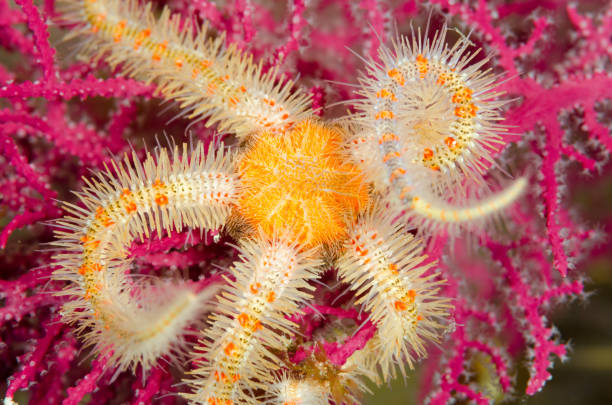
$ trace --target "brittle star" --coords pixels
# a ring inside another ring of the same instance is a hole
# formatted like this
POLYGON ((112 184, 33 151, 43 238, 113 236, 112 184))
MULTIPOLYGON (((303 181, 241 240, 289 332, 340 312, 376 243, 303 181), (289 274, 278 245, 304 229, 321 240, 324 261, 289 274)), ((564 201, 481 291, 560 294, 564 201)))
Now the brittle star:
POLYGON ((484 200, 449 204, 440 195, 467 179, 479 181, 504 128, 500 124, 502 103, 493 90, 497 77, 480 69, 489 58, 473 63, 467 38, 447 47, 445 26, 431 39, 413 36, 412 42, 404 38, 380 53, 381 62, 371 62, 362 81, 362 99, 355 103, 360 112, 335 123, 321 122, 307 106, 310 99, 290 82, 281 83, 274 68, 265 74, 249 55, 224 44, 223 36, 208 40, 206 30, 179 29, 180 20, 166 9, 156 20, 149 4, 143 7, 136 1, 99 0, 65 1, 59 7, 66 21, 80 25, 69 35, 84 38, 83 53, 103 58, 136 79, 158 83, 161 94, 187 111, 188 118, 208 119, 207 123, 236 135, 243 142, 239 152, 230 153, 222 146, 162 149, 141 164, 136 155, 112 163, 113 169, 99 174, 78 194, 82 205, 64 204, 71 215, 57 222, 58 266, 53 278, 70 282, 64 293, 72 298, 61 310, 66 321, 76 325, 86 344, 110 357, 109 364, 120 370, 153 367, 162 358, 172 358, 189 350, 185 334, 194 327, 203 327, 198 353, 190 382, 192 391, 183 395, 192 402, 217 405, 259 402, 257 392, 264 392, 280 403, 301 403, 300 395, 318 395, 318 403, 356 399, 357 392, 331 393, 325 382, 286 367, 278 354, 286 352, 296 328, 290 318, 312 298, 312 283, 323 270, 323 260, 335 263, 340 278, 349 285, 378 329, 376 337, 350 361, 355 366, 338 371, 348 380, 380 373, 385 381, 426 354, 425 341, 438 341, 445 330, 451 304, 439 292, 441 281, 423 255, 421 243, 405 230, 408 222, 428 231, 458 228, 501 212, 519 196, 526 183, 521 179, 503 191, 484 200), (239 242, 241 258, 213 308, 209 328, 202 323, 214 290, 195 291, 187 282, 175 281, 138 282, 129 276, 127 247, 135 239, 190 229, 220 229, 224 227, 239 242), (408 210, 407 220, 392 221, 401 210, 408 210), (320 384, 316 387, 298 388, 299 384, 320 384))

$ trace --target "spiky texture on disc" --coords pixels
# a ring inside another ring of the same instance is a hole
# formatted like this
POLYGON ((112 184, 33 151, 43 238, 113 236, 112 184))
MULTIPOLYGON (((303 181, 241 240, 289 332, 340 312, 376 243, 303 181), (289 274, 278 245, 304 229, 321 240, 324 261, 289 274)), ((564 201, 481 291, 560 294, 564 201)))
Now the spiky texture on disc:
POLYGON ((272 350, 286 351, 295 324, 288 319, 287 315, 295 315, 306 301, 312 297, 310 293, 314 288, 309 285, 309 280, 318 277, 320 262, 313 258, 313 251, 304 251, 284 237, 271 237, 261 234, 257 239, 244 241, 240 247, 241 260, 231 270, 236 280, 230 281, 221 295, 217 313, 211 317, 212 326, 205 332, 205 340, 199 350, 203 350, 206 361, 198 361, 199 367, 190 373, 195 377, 190 383, 195 393, 183 395, 197 404, 257 404, 258 400, 249 394, 249 390, 266 389, 274 380, 273 371, 279 368, 280 361, 272 350))
POLYGON ((121 64, 123 72, 139 80, 156 83, 164 96, 168 99, 177 101, 188 113, 189 118, 208 118, 208 124, 218 123, 220 130, 234 133, 241 137, 261 131, 281 132, 310 115, 308 111, 309 96, 294 88, 291 81, 284 83, 277 81, 277 67, 263 73, 261 64, 255 64, 250 56, 232 46, 225 48, 223 35, 210 40, 205 26, 195 31, 188 23, 181 26, 179 15, 172 15, 168 9, 164 9, 159 19, 155 19, 150 2, 143 6, 136 0, 60 0, 59 5, 63 23, 79 24, 80 29, 74 29, 67 38, 78 38, 83 44, 82 51, 91 56, 104 59, 113 66, 121 64))
POLYGON ((86 180, 88 187, 78 194, 83 206, 65 203, 64 208, 72 214, 56 222, 56 240, 53 244, 60 252, 53 257, 60 269, 53 273, 53 279, 69 281, 69 285, 61 294, 72 297, 62 310, 64 320, 78 325, 77 331, 83 334, 86 344, 95 346, 97 352, 113 352, 109 364, 116 365, 119 369, 134 368, 140 364, 146 369, 154 365, 160 357, 184 349, 183 335, 188 327, 201 318, 204 311, 210 308, 208 302, 215 293, 211 290, 198 293, 184 282, 158 280, 154 282, 139 281, 129 276, 130 259, 127 251, 134 240, 173 230, 180 231, 185 227, 192 229, 215 229, 223 226, 238 189, 230 164, 221 147, 218 152, 206 156, 200 143, 188 157, 186 144, 181 155, 177 147, 170 158, 166 149, 161 149, 156 159, 150 154, 142 165, 135 155, 120 162, 112 162, 113 170, 99 173, 95 179, 86 180))
POLYGON ((414 359, 424 357, 426 353, 425 345, 427 341, 439 342, 445 328, 443 319, 447 318, 450 306, 447 299, 441 298, 439 294, 440 286, 444 281, 438 279, 438 275, 429 271, 433 264, 422 264, 427 257, 421 255, 422 244, 407 233, 401 225, 392 225, 389 217, 378 209, 374 209, 359 219, 349 232, 349 239, 345 246, 345 252, 336 265, 341 278, 358 297, 356 304, 363 304, 378 329, 374 342, 377 342, 371 353, 382 372, 384 382, 394 377, 396 364, 405 376, 404 366, 406 362, 412 368, 414 359))
POLYGON ((266 132, 256 138, 240 160, 238 167, 243 187, 238 206, 240 213, 256 228, 261 228, 268 235, 289 230, 293 232, 292 240, 299 241, 302 245, 309 246, 337 241, 345 236, 345 219, 355 214, 368 203, 367 188, 358 169, 348 161, 343 150, 343 140, 338 130, 313 121, 304 121, 282 136, 266 132))

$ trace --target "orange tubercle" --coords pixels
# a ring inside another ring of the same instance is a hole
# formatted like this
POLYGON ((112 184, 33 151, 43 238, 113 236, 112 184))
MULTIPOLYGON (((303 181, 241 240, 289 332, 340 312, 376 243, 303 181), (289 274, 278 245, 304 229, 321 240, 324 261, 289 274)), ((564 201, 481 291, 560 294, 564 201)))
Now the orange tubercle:
POLYGON ((249 316, 245 313, 241 313, 238 317, 238 321, 241 326, 244 327, 247 325, 249 318, 249 316))
POLYGON ((397 69, 395 68, 388 71, 388 76, 395 80, 400 86, 404 86, 405 82, 405 79, 401 72, 397 69))
POLYGON ((227 356, 231 356, 233 351, 237 348, 233 342, 230 342, 225 346, 224 351, 227 356))
POLYGON ((162 194, 163 195, 157 195, 155 199, 155 201, 158 205, 162 206, 167 204, 168 202, 168 198, 167 196, 162 194))
POLYGON ((394 302, 394 308, 398 311, 403 311, 407 309, 408 308, 406 304, 403 302, 398 300, 394 302))

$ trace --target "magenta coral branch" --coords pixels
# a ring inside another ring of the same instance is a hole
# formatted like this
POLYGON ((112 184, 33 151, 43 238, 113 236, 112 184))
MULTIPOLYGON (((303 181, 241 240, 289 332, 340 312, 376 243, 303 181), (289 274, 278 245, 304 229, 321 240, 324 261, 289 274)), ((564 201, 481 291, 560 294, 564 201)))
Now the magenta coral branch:
MULTIPOLYGON (((191 1, 187 1, 185 2, 205 21, 209 22, 215 29, 222 30, 225 25, 222 14, 218 9, 215 3, 211 1, 207 0, 193 0, 191 1)), ((192 10, 186 10, 189 12, 192 10)))
POLYGON ((21 155, 17 147, 12 139, 6 135, 0 134, 0 150, 5 158, 8 158, 15 171, 27 181, 29 186, 35 189, 43 198, 47 203, 51 203, 51 201, 57 197, 57 193, 50 189, 49 185, 45 183, 45 179, 30 166, 23 155, 21 155))
POLYGON ((376 331, 375 325, 367 319, 367 315, 353 308, 349 310, 323 305, 315 305, 313 306, 304 308, 304 316, 299 317, 303 319, 307 316, 317 314, 331 316, 341 319, 350 319, 355 321, 359 330, 343 342, 324 342, 322 345, 330 361, 340 368, 355 351, 363 349, 366 344, 372 337, 376 331))
POLYGON ((609 129, 597 120, 597 115, 595 109, 595 104, 593 100, 584 104, 584 120, 585 130, 589 130, 593 137, 605 147, 609 153, 612 152, 612 136, 609 129))
POLYGON ((546 291, 538 298, 537 305, 539 308, 546 304, 549 304, 553 298, 561 298, 566 297, 577 296, 584 292, 584 287, 582 282, 577 280, 572 282, 565 283, 558 287, 552 288, 546 291))
MULTIPOLYGON (((123 137, 124 133, 132 122, 135 120, 137 113, 137 106, 135 102, 128 102, 126 103, 122 103, 112 117, 109 123, 107 132, 112 144, 117 145, 123 145, 123 137)), ((118 149, 112 152, 119 153, 118 149)))
POLYGON ((228 26, 228 37, 229 41, 234 43, 241 49, 245 48, 252 40, 255 35, 255 29, 253 23, 253 5, 251 0, 235 0, 232 8, 230 12, 230 16, 228 26))
POLYGON ((0 89, 0 97, 25 99, 36 97, 68 99, 78 96, 82 99, 98 96, 105 97, 118 97, 123 98, 137 96, 151 96, 154 87, 130 79, 120 78, 98 79, 91 74, 83 79, 74 79, 69 82, 62 83, 34 82, 26 81, 22 83, 5 84, 0 89))
MULTIPOLYGON (((4 249, 8 241, 9 236, 17 229, 24 227, 24 226, 33 224, 43 219, 47 218, 48 213, 46 213, 43 211, 33 212, 25 211, 25 212, 15 215, 7 225, 5 226, 0 234, 0 249, 4 249)), ((49 214, 53 215, 52 213, 49 214)))
MULTIPOLYGON (((557 342, 552 329, 545 326, 545 319, 541 313, 541 309, 538 298, 533 296, 530 292, 530 287, 522 279, 521 275, 511 260, 508 254, 508 249, 500 245, 490 242, 488 245, 492 252, 493 258, 500 263, 512 295, 515 301, 513 307, 525 320, 526 329, 522 331, 527 341, 532 348, 530 375, 526 391, 527 395, 532 395, 539 391, 551 376, 548 370, 552 365, 551 355, 554 354, 564 360, 566 353, 565 345, 557 342)), ((571 292, 570 288, 563 292, 571 292)))
POLYGON ((98 381, 107 370, 106 365, 110 354, 93 360, 91 371, 80 379, 76 385, 67 389, 68 396, 62 401, 62 405, 78 405, 86 395, 92 393, 98 386, 98 381))
POLYGON ((5 122, 20 123, 23 127, 40 133, 57 147, 64 149, 68 154, 79 157, 88 161, 92 162, 96 165, 101 165, 105 154, 104 149, 105 147, 104 140, 96 136, 83 136, 89 132, 86 128, 68 124, 64 121, 64 106, 59 105, 57 110, 51 110, 50 114, 46 117, 40 117, 22 112, 16 112, 5 109, 0 111, 0 123, 5 122), (59 114, 58 120, 53 120, 53 113, 59 114))
POLYGON ((588 43, 587 49, 579 54, 574 63, 588 66, 597 63, 597 59, 601 59, 603 55, 607 55, 608 59, 612 62, 612 41, 610 37, 610 30, 612 27, 612 9, 608 9, 601 17, 601 22, 598 27, 595 27, 592 19, 583 16, 578 13, 574 5, 569 4, 566 8, 567 13, 570 20, 578 32, 588 43))
POLYGON ((597 160, 589 157, 583 153, 577 150, 575 146, 571 145, 562 145, 560 149, 563 154, 572 159, 578 162, 587 170, 594 173, 597 169, 597 160))
POLYGON ((23 356, 21 360, 23 368, 12 377, 6 392, 6 398, 12 399, 17 391, 28 386, 45 367, 42 363, 48 352, 50 346, 61 332, 64 326, 61 322, 60 317, 56 317, 44 324, 45 335, 35 343, 31 352, 23 356))
POLYGON ((303 0, 293 0, 291 4, 291 16, 288 20, 288 29, 290 34, 284 44, 274 51, 271 63, 271 66, 276 66, 282 64, 285 59, 294 52, 298 50, 300 41, 302 38, 302 32, 306 26, 307 22, 304 16, 305 5, 303 0))
POLYGON ((369 57, 374 60, 378 60, 379 54, 378 56, 379 47, 385 43, 386 39, 386 34, 385 25, 386 21, 385 14, 383 10, 383 6, 379 0, 360 0, 359 7, 366 11, 366 18, 371 27, 368 31, 368 35, 366 42, 365 49, 369 57))
POLYGON ((54 360, 50 362, 49 372, 44 375, 39 376, 35 384, 42 388, 35 391, 30 398, 29 403, 38 404, 48 403, 49 404, 60 404, 65 396, 65 391, 62 379, 56 377, 66 375, 71 371, 72 364, 78 353, 78 348, 76 340, 70 331, 65 328, 62 336, 57 339, 56 343, 53 347, 54 360))
POLYGON ((548 238, 550 242, 555 266, 562 276, 566 276, 568 269, 568 259, 562 243, 562 239, 561 234, 562 226, 559 221, 560 199, 558 188, 559 186, 556 173, 556 166, 559 162, 561 154, 562 130, 556 119, 551 119, 547 121, 549 133, 550 141, 546 143, 544 159, 541 171, 543 175, 542 186, 545 192, 546 221, 548 238))
POLYGON ((56 72, 54 60, 55 50, 49 45, 49 33, 46 25, 43 21, 39 12, 31 0, 15 0, 15 3, 21 7, 26 17, 28 25, 34 36, 34 43, 38 53, 39 59, 43 72, 43 76, 47 82, 52 83, 56 80, 56 72))
POLYGON ((162 380, 168 378, 168 374, 163 369, 158 367, 150 371, 150 372, 146 377, 138 378, 135 382, 134 386, 135 396, 131 403, 134 405, 151 404, 155 396, 159 392, 162 380), (144 386, 141 384, 145 382, 144 386))

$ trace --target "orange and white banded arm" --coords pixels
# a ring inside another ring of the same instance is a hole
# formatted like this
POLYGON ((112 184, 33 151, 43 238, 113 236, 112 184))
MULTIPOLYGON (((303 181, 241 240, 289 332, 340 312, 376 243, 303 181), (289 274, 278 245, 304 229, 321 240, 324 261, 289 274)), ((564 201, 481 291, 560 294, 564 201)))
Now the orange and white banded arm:
POLYGON ((180 17, 164 9, 158 19, 153 13, 151 3, 142 4, 136 0, 59 0, 58 6, 63 22, 79 25, 66 37, 81 40, 83 53, 91 57, 102 58, 113 66, 121 64, 124 73, 136 79, 156 83, 165 98, 178 102, 181 108, 187 110, 189 118, 208 118, 208 125, 217 123, 220 130, 234 133, 242 137, 265 130, 269 132, 282 132, 296 123, 311 115, 309 111, 309 95, 294 88, 292 81, 282 83, 278 80, 276 67, 264 74, 261 64, 254 63, 251 56, 238 50, 234 46, 225 47, 223 34, 214 39, 208 38, 207 26, 194 30, 190 24, 181 25, 180 17))
POLYGON ((286 317, 297 313, 302 305, 313 296, 309 293, 314 289, 308 282, 319 275, 320 261, 314 258, 312 251, 303 252, 293 243, 285 242, 283 238, 270 239, 263 235, 256 239, 243 242, 240 248, 242 260, 233 267, 232 272, 236 281, 230 281, 220 296, 216 314, 211 316, 212 326, 205 331, 203 346, 195 349, 202 352, 207 361, 199 360, 198 368, 190 372, 194 377, 190 382, 194 392, 183 396, 195 403, 208 405, 245 404, 255 404, 260 403, 250 392, 260 389, 264 390, 275 381, 273 373, 282 363, 274 354, 275 350, 284 351, 290 343, 295 324, 286 317))
POLYGON ((361 79, 361 99, 355 103, 359 112, 352 117, 355 122, 355 129, 349 143, 355 160, 378 191, 400 210, 406 209, 417 221, 411 225, 425 225, 432 228, 469 228, 499 213, 515 201, 527 185, 524 179, 518 180, 507 189, 482 201, 459 201, 453 206, 429 194, 454 195, 460 184, 481 185, 485 183, 483 177, 494 164, 493 154, 505 145, 503 137, 509 129, 503 125, 503 107, 508 101, 499 98, 501 93, 496 90, 501 78, 485 67, 492 55, 486 55, 476 61, 477 50, 471 53, 472 42, 467 38, 461 38, 452 45, 446 43, 448 27, 444 26, 438 32, 413 33, 412 38, 402 37, 393 43, 391 48, 381 47, 380 62, 369 62, 367 73, 361 79))
POLYGON ((271 405, 328 405, 330 401, 329 387, 323 382, 312 379, 304 378, 297 379, 288 377, 284 377, 269 389, 273 396, 267 403, 271 405))
POLYGON ((356 304, 362 304, 378 329, 369 352, 375 363, 370 365, 382 371, 382 381, 388 381, 395 376, 396 365, 400 365, 400 370, 405 376, 404 363, 412 368, 414 360, 426 356, 426 341, 439 342, 444 332, 446 319, 451 306, 447 299, 441 297, 440 289, 443 282, 431 269, 433 263, 423 264, 426 258, 421 254, 423 246, 398 224, 392 224, 389 215, 371 212, 361 217, 349 232, 349 237, 345 245, 345 250, 337 264, 338 271, 341 278, 355 292, 357 299, 356 304))
POLYGON ((426 232, 431 232, 442 228, 453 232, 466 227, 472 228, 497 216, 502 215, 505 210, 519 199, 526 189, 528 184, 526 178, 519 178, 504 189, 494 194, 479 200, 469 200, 460 205, 455 205, 444 202, 439 197, 415 196, 404 201, 409 208, 407 214, 413 224, 426 232))
POLYGON ((129 276, 131 259, 127 256, 130 245, 136 238, 142 241, 153 233, 159 236, 174 230, 179 232, 184 229, 217 229, 224 225, 238 191, 237 178, 222 146, 217 153, 211 151, 207 156, 201 143, 188 156, 187 145, 183 145, 182 155, 176 147, 170 157, 166 149, 161 149, 157 157, 149 155, 142 165, 135 155, 120 162, 113 162, 114 173, 108 170, 87 181, 88 187, 78 194, 82 205, 64 204, 64 208, 71 214, 55 223, 57 240, 52 244, 60 251, 53 258, 60 268, 54 272, 53 279, 66 281, 70 284, 59 294, 71 297, 61 310, 65 322, 77 325, 77 332, 82 335, 87 345, 92 345, 98 353, 112 353, 108 364, 121 369, 134 369, 140 364, 145 370, 153 367, 161 356, 168 356, 171 361, 177 354, 185 352, 184 331, 191 326, 197 329, 203 313, 211 309, 211 303, 217 290, 209 288, 197 293, 187 282, 164 280, 148 281, 129 276))

